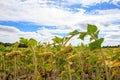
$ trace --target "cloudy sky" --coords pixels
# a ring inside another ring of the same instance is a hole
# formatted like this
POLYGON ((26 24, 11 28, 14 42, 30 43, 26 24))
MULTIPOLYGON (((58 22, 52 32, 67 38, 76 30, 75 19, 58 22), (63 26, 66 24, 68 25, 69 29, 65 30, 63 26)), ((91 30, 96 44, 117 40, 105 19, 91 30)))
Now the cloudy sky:
MULTIPOLYGON (((86 25, 89 24, 87 23, 96 25, 100 29, 100 33, 99 37, 104 37, 105 39, 103 45, 116 45, 120 44, 120 0, 0 0, 0 41, 5 42, 14 42, 18 41, 20 37, 24 37, 30 39, 28 38, 33 38, 39 41, 45 42, 51 42, 51 39, 55 36, 63 37, 68 35, 68 33, 76 29, 82 32, 82 31, 86 31, 86 25)), ((81 40, 77 39, 77 36, 70 41, 73 45, 80 44, 78 43, 82 42, 81 40)), ((88 38, 85 38, 87 39, 83 42, 87 43, 89 42, 88 38)))

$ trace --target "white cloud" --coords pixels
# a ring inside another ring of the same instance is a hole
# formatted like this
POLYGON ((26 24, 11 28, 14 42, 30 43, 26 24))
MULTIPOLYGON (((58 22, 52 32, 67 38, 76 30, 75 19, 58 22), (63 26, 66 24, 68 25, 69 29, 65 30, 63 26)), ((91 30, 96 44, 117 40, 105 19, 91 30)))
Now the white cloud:
POLYGON ((67 0, 67 2, 70 2, 68 3, 72 5, 76 4, 80 4, 85 7, 89 6, 94 5, 105 2, 109 2, 111 0, 67 0))
POLYGON ((120 7, 120 0, 113 0, 110 2, 120 7))
POLYGON ((39 40, 40 36, 39 38, 40 34, 39 36, 36 32, 23 32, 12 26, 6 26, 0 25, 0 41, 5 42, 14 42, 19 41, 20 36, 21 37, 24 37, 29 39, 30 38, 34 38, 38 40, 39 40))
MULTIPOLYGON (((32 22, 40 25, 49 26, 55 26, 58 28, 54 30, 50 30, 46 28, 44 28, 40 29, 35 32, 23 32, 19 30, 14 27, 8 26, 0 26, 0 40, 3 41, 8 41, 13 42, 19 40, 19 37, 23 36, 24 37, 28 38, 32 37, 38 40, 39 41, 51 41, 51 38, 57 35, 56 33, 66 34, 75 29, 77 29, 81 31, 85 31, 86 29, 86 25, 87 23, 91 23, 97 25, 101 31, 100 34, 104 34, 105 38, 105 42, 110 42, 110 40, 113 40, 112 34, 116 35, 120 32, 116 33, 112 30, 120 30, 120 25, 113 24, 115 23, 113 22, 120 21, 120 9, 99 10, 97 10, 93 11, 88 14, 85 9, 80 8, 77 12, 74 12, 68 8, 62 7, 61 8, 60 3, 55 4, 55 1, 49 0, 5 0, 1 0, 0 3, 1 6, 0 11, 0 21, 23 21, 32 22), (106 31, 110 31, 111 32, 106 32, 106 31), (47 4, 52 3, 49 5, 47 4), (14 35, 14 40, 13 38, 14 35), (12 34, 11 32, 12 30, 12 34)), ((84 6, 91 6, 91 5, 105 2, 109 2, 111 0, 68 0, 66 1, 64 0, 61 4, 64 5, 67 3, 71 5, 76 4, 80 4, 84 6)), ((112 0, 112 3, 117 3, 120 1, 115 0, 112 0)), ((74 37, 74 39, 70 42, 74 42, 76 44, 75 42, 77 42, 74 37)), ((119 43, 118 39, 116 43, 119 43)))
POLYGON ((8 1, 10 2, 4 1, 0 2, 2 5, 2 7, 0 9, 1 14, 0 12, 1 17, 0 15, 0 20, 4 20, 21 21, 27 21, 34 22, 38 24, 45 25, 57 26, 74 25, 79 23, 80 21, 81 23, 88 22, 99 22, 103 23, 106 22, 104 23, 108 22, 106 23, 116 20, 120 20, 120 11, 119 9, 113 10, 107 10, 109 11, 104 10, 100 11, 95 11, 99 13, 99 15, 95 15, 85 14, 86 10, 82 9, 81 9, 77 12, 73 12, 65 9, 63 8, 52 6, 44 6, 44 7, 40 5, 36 2, 37 3, 24 3, 23 1, 23 3, 19 1, 17 3, 17 1, 15 2, 11 0, 8 1), (113 14, 114 12, 114 16, 113 14), (10 3, 12 4, 9 4, 10 3))
POLYGON ((20 32, 17 28, 10 26, 12 27, 6 26, 4 26, 0 25, 0 31, 1 33, 4 32, 16 33, 20 32))
MULTIPOLYGON (((35 32, 25 32, 21 31, 16 28, 12 26, 6 26, 0 25, 0 41, 5 42, 14 42, 19 41, 20 36, 21 37, 23 37, 28 38, 26 39, 33 38, 37 40, 37 41, 48 42, 52 42, 52 38, 55 36, 56 36, 63 37, 58 34, 55 34, 59 32, 62 33, 63 30, 58 30, 60 29, 56 30, 50 30, 46 28, 43 28, 35 32)), ((66 30, 66 32, 64 33, 66 33, 70 30, 66 30)))

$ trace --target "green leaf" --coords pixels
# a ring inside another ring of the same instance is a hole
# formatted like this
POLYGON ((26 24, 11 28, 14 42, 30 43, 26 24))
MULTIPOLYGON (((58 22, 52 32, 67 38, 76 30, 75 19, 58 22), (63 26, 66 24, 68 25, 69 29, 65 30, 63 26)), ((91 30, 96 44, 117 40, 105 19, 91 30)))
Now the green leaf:
POLYGON ((69 35, 75 35, 79 33, 79 31, 77 30, 75 30, 71 32, 70 31, 69 35))
POLYGON ((96 38, 97 40, 98 38, 99 31, 100 30, 96 31, 94 35, 96 38))
POLYGON ((92 37, 90 37, 90 41, 94 40, 94 38, 92 37))
POLYGON ((95 33, 97 31, 97 27, 94 25, 88 24, 87 27, 87 33, 90 34, 95 33))
POLYGON ((52 39, 54 42, 55 43, 60 43, 64 40, 61 38, 56 36, 52 39))
POLYGON ((80 39, 83 40, 84 40, 84 37, 88 34, 86 32, 82 32, 79 36, 80 39))
POLYGON ((90 41, 97 39, 98 39, 98 37, 99 31, 95 31, 97 32, 90 34, 91 38, 90 36, 90 41))
POLYGON ((96 70, 96 68, 95 67, 91 67, 87 69, 89 70, 87 71, 92 72, 96 70))
POLYGON ((92 50, 96 49, 101 48, 101 44, 103 43, 104 39, 105 38, 101 38, 97 40, 96 39, 93 43, 92 41, 89 45, 91 51, 92 50))
POLYGON ((92 56, 91 58, 90 56, 89 63, 93 64, 100 58, 96 56, 92 56))
POLYGON ((112 57, 112 60, 115 60, 119 58, 120 56, 120 54, 118 53, 112 57))
POLYGON ((17 48, 19 44, 19 42, 15 42, 13 46, 13 47, 17 48))
POLYGON ((5 47, 2 45, 0 45, 0 52, 5 52, 5 47))
POLYGON ((28 45, 29 46, 36 46, 37 45, 37 41, 35 39, 31 38, 30 40, 29 38, 28 45))
POLYGON ((20 43, 26 44, 27 46, 28 40, 22 37, 20 39, 20 43))

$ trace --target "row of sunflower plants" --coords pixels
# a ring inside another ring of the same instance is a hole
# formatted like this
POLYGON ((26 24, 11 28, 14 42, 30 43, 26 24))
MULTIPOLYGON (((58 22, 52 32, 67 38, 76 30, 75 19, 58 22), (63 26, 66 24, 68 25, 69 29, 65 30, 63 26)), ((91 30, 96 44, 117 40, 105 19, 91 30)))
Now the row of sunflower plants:
POLYGON ((102 48, 101 46, 104 40, 104 38, 100 38, 98 37, 99 33, 97 26, 89 24, 87 26, 87 31, 85 32, 80 32, 77 30, 70 32, 68 36, 62 38, 56 36, 52 39, 53 43, 52 44, 48 43, 43 43, 39 42, 32 38, 28 39, 21 37, 19 42, 17 42, 13 45, 9 47, 5 47, 2 45, 0 45, 0 80, 120 80, 120 50, 119 48, 102 48), (69 40, 71 40, 74 36, 78 36, 78 40, 79 39, 84 41, 85 37, 89 35, 90 39, 89 44, 85 44, 81 43, 81 44, 77 46, 73 46, 70 44, 68 44, 69 40), (18 48, 19 43, 20 44, 28 45, 27 46, 26 48, 18 48))

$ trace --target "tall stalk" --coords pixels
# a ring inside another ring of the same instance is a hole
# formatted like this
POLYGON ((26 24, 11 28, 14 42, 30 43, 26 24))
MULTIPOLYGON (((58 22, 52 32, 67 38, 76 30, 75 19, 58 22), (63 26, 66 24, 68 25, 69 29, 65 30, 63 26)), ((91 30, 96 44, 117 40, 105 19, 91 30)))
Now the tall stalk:
POLYGON ((65 46, 71 38, 75 36, 76 35, 72 35, 63 43, 62 47, 66 47, 65 46))
POLYGON ((6 76, 6 67, 5 60, 5 56, 3 55, 1 56, 3 61, 3 65, 4 75, 4 80, 6 76))
POLYGON ((68 64, 68 68, 69 76, 69 80, 72 80, 71 68, 71 64, 69 62, 68 64))
POLYGON ((79 63, 79 67, 81 64, 81 79, 84 80, 85 80, 85 78, 84 73, 85 75, 84 70, 84 63, 82 59, 82 53, 81 56, 79 52, 79 58, 80 56, 79 63))
POLYGON ((16 59, 17 61, 16 56, 14 56, 14 76, 15 76, 14 80, 18 79, 17 78, 17 68, 16 59))
POLYGON ((103 63, 104 65, 106 78, 107 80, 111 80, 111 77, 110 79, 108 68, 105 62, 106 58, 102 49, 100 49, 101 55, 103 59, 103 63))
POLYGON ((35 67, 34 71, 35 70, 34 74, 35 72, 35 80, 38 80, 37 73, 38 69, 37 68, 37 59, 35 51, 33 47, 31 45, 31 49, 33 54, 33 62, 35 67))

